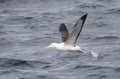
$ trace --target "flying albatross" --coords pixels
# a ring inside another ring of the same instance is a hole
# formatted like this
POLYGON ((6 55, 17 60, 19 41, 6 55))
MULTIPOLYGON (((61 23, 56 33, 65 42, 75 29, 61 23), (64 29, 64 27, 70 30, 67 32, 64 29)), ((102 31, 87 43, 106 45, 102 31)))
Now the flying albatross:
MULTIPOLYGON (((78 20, 74 26, 73 30, 69 35, 69 33, 65 24, 63 23, 60 25, 59 30, 59 31, 61 34, 62 43, 52 43, 46 48, 55 48, 61 50, 65 50, 80 51, 86 51, 80 48, 80 47, 75 45, 78 38, 82 30, 84 24, 87 17, 87 14, 84 15, 78 20)), ((96 55, 94 56, 97 57, 97 54, 93 52, 91 52, 92 55, 96 55)))

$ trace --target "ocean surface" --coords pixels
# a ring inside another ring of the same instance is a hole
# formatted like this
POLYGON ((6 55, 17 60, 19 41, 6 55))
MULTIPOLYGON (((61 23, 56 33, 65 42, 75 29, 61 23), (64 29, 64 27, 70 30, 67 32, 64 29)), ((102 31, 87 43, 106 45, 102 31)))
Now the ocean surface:
POLYGON ((0 0, 0 79, 120 79, 120 0, 0 0), (59 32, 59 26, 61 23, 65 23, 70 33, 71 32, 76 22, 80 17, 88 12, 88 16, 80 36, 77 41, 77 45, 84 49, 88 51, 92 51, 100 55, 96 58, 87 53, 80 52, 66 51, 62 51, 54 49, 47 49, 46 47, 50 44, 54 42, 61 43, 61 38, 59 32))

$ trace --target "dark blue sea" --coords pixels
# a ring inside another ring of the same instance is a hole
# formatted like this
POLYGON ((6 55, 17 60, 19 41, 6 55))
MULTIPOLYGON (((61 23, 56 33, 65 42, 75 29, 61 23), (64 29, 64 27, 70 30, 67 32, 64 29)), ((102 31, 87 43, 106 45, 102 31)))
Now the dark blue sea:
POLYGON ((0 79, 120 79, 120 0, 0 0, 0 79), (85 23, 80 36, 77 41, 77 45, 87 50, 88 51, 92 51, 100 55, 96 58, 88 54, 80 52, 64 51, 53 49, 47 49, 46 47, 50 44, 54 42, 61 43, 61 37, 59 31, 59 27, 61 23, 65 23, 70 33, 71 32, 76 22, 80 17, 88 12, 88 16, 85 23))

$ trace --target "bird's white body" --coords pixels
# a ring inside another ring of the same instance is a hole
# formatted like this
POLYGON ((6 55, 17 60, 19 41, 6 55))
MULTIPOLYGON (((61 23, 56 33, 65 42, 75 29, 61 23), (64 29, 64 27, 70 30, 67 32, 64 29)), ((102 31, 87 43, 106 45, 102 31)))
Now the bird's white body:
POLYGON ((65 50, 76 51, 80 51, 84 53, 89 53, 94 57, 98 58, 98 54, 94 52, 90 51, 87 51, 78 46, 72 47, 74 46, 68 46, 64 44, 64 42, 60 43, 52 43, 46 48, 54 48, 60 50, 65 50))
POLYGON ((61 50, 67 50, 78 51, 82 51, 82 50, 79 46, 75 46, 75 47, 69 45, 69 46, 64 44, 64 42, 60 43, 52 43, 47 47, 50 48, 55 48, 61 50))

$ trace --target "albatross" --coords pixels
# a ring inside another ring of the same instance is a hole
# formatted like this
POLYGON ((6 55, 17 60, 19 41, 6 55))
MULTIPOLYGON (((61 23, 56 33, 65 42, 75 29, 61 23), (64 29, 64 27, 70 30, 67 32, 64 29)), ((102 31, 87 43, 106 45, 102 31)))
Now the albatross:
POLYGON ((63 23, 60 25, 59 30, 59 31, 61 34, 62 43, 52 43, 47 47, 50 48, 55 48, 61 50, 81 50, 81 48, 80 47, 75 45, 78 38, 81 32, 85 21, 87 17, 87 14, 84 15, 78 20, 74 26, 73 30, 69 35, 69 33, 65 24, 63 23))
MULTIPOLYGON (((70 35, 65 24, 63 23, 62 22, 59 28, 59 31, 61 35, 62 43, 52 43, 46 48, 55 48, 59 50, 65 50, 78 51, 82 51, 87 52, 85 50, 78 46, 76 46, 76 42, 82 30, 84 24, 86 20, 88 14, 84 14, 76 23, 73 28, 72 33, 71 31, 70 35)), ((99 56, 95 53, 93 52, 89 52, 95 57, 99 56)))

